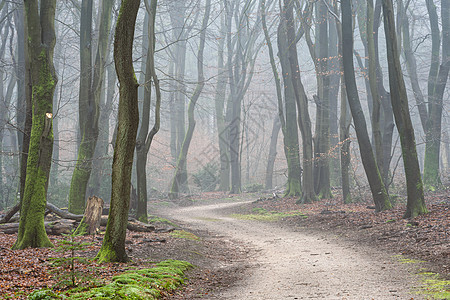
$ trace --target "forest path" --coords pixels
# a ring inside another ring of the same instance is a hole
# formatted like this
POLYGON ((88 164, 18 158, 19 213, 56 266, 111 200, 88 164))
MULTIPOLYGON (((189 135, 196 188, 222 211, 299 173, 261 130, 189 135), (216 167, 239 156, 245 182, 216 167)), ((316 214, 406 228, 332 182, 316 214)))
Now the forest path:
POLYGON ((183 223, 183 227, 208 231, 212 234, 221 235, 228 239, 243 241, 250 244, 256 254, 251 257, 251 267, 243 271, 246 278, 229 289, 215 295, 208 295, 206 299, 253 299, 257 300, 294 299, 422 299, 417 295, 410 293, 415 281, 407 265, 398 263, 391 255, 340 239, 328 233, 313 232, 299 228, 282 227, 276 223, 247 221, 229 217, 231 209, 237 210, 239 206, 247 202, 235 202, 173 209, 163 212, 165 216, 183 223))

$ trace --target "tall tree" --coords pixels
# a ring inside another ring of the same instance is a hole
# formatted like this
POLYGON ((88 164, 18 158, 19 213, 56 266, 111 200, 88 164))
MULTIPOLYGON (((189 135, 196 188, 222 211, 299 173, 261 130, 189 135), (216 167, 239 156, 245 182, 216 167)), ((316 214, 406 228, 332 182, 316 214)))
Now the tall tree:
POLYGON ((102 262, 112 261, 117 262, 124 262, 129 260, 125 250, 125 243, 126 231, 130 201, 130 196, 131 176, 133 160, 139 117, 137 95, 138 91, 138 83, 135 76, 133 65, 133 44, 136 18, 140 3, 140 0, 123 0, 121 6, 115 32, 114 51, 114 58, 116 71, 120 85, 119 90, 120 97, 119 102, 117 137, 114 152, 112 171, 112 186, 110 210, 106 230, 101 249, 97 255, 98 260, 102 262))
POLYGON ((199 47, 197 57, 197 85, 189 102, 188 111, 188 129, 185 135, 184 139, 178 159, 175 174, 172 181, 172 184, 169 196, 172 199, 178 198, 180 190, 187 190, 187 155, 194 131, 196 123, 194 113, 195 106, 203 89, 205 83, 204 81, 203 62, 205 43, 206 30, 208 24, 211 6, 211 0, 206 0, 204 17, 203 18, 201 29, 199 47), (181 187, 185 186, 185 188, 181 187))
POLYGON ((316 123, 314 144, 314 179, 315 191, 320 198, 331 198, 330 177, 330 166, 329 161, 330 153, 330 100, 329 93, 330 81, 328 63, 329 58, 328 51, 328 10, 326 1, 316 2, 317 16, 317 36, 315 45, 318 53, 318 72, 317 76, 318 80, 318 96, 315 98, 317 107, 316 118, 316 123))
POLYGON ((444 90, 449 76, 450 62, 450 5, 448 0, 441 0, 442 37, 442 53, 441 64, 439 64, 440 40, 439 20, 433 0, 426 0, 430 21, 432 41, 431 58, 431 64, 428 81, 428 116, 425 127, 426 139, 426 144, 423 179, 426 189, 432 190, 441 185, 439 170, 442 119, 444 90))
POLYGON ((361 157, 376 208, 377 212, 391 208, 391 204, 379 171, 376 162, 368 134, 365 118, 359 99, 356 83, 353 59, 353 36, 352 15, 351 0, 343 0, 341 4, 342 14, 342 42, 344 75, 347 94, 350 107, 354 121, 361 157))
POLYGON ((55 44, 55 32, 54 27, 56 0, 24 0, 25 14, 28 33, 27 40, 28 44, 27 48, 30 61, 30 69, 32 92, 32 122, 30 143, 27 164, 27 171, 24 194, 22 199, 18 237, 13 247, 15 249, 23 249, 29 247, 48 247, 52 245, 47 236, 44 226, 44 218, 46 203, 46 195, 50 170, 53 144, 52 123, 52 111, 53 95, 57 80, 53 64, 53 52, 55 44))
POLYGON ((98 124, 100 113, 100 103, 105 73, 105 67, 111 23, 111 12, 114 0, 106 0, 102 1, 102 11, 100 19, 99 39, 94 64, 92 62, 94 49, 92 37, 92 24, 93 0, 83 0, 81 6, 80 45, 80 73, 79 114, 79 122, 81 137, 81 141, 78 150, 78 156, 76 165, 73 174, 69 194, 69 211, 73 213, 82 213, 85 207, 86 193, 87 187, 92 169, 92 163, 98 138, 99 130, 98 124))
POLYGON ((415 141, 414 130, 410 117, 407 94, 405 84, 403 78, 399 55, 394 18, 393 5, 391 0, 383 0, 382 4, 383 6, 384 23, 386 39, 389 74, 389 79, 392 107, 393 107, 395 120, 400 137, 407 187, 407 193, 408 197, 406 210, 404 218, 412 218, 427 212, 424 200, 423 186, 420 171, 417 154, 415 141))
POLYGON ((148 28, 149 42, 147 52, 144 89, 144 99, 142 107, 142 117, 141 126, 138 133, 136 144, 136 148, 137 196, 137 210, 136 215, 137 219, 143 222, 148 222, 147 211, 147 183, 146 168, 147 156, 150 149, 153 138, 160 128, 160 109, 161 99, 159 83, 155 70, 155 62, 154 58, 155 48, 155 32, 156 0, 152 0, 150 6, 146 0, 147 11, 149 15, 148 28), (151 87, 153 82, 156 92, 155 115, 155 122, 153 128, 149 131, 150 112, 151 102, 151 87))

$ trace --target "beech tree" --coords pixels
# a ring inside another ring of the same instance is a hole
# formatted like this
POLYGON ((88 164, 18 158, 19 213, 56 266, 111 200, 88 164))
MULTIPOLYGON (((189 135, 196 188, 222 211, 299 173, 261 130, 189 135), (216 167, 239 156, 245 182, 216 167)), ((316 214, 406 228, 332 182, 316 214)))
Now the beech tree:
POLYGON ((24 0, 27 29, 27 52, 30 62, 30 71, 32 95, 32 122, 30 143, 28 153, 25 187, 20 210, 20 220, 18 236, 13 249, 23 249, 29 247, 49 247, 53 245, 48 238, 44 226, 44 218, 46 203, 46 197, 51 161, 53 144, 52 121, 53 117, 52 113, 53 95, 57 80, 53 64, 53 54, 55 43, 55 32, 54 27, 56 0, 24 0))
POLYGON ((391 0, 383 0, 383 6, 384 24, 386 39, 389 74, 389 81, 392 105, 402 147, 402 154, 406 179, 408 200, 404 218, 413 218, 419 215, 427 212, 424 200, 424 196, 423 187, 419 165, 416 148, 414 132, 409 112, 407 93, 403 77, 400 63, 398 46, 394 20, 393 5, 391 0))
POLYGON ((80 73, 79 112, 79 121, 81 140, 78 150, 78 155, 77 162, 72 177, 71 185, 69 193, 69 212, 80 214, 84 211, 86 198, 86 191, 92 169, 92 163, 99 133, 99 125, 101 91, 103 86, 111 20, 111 12, 114 0, 106 0, 102 1, 99 31, 99 39, 94 63, 92 60, 94 49, 92 37, 93 0, 83 0, 81 4, 80 47, 80 73))
POLYGON ((362 161, 372 194, 377 211, 389 209, 392 207, 382 179, 376 163, 375 156, 373 152, 368 133, 364 115, 359 98, 356 83, 353 61, 353 36, 352 17, 351 0, 343 0, 341 5, 342 13, 342 23, 343 61, 344 75, 347 95, 355 126, 362 161))
POLYGON ((197 57, 197 84, 189 102, 188 111, 188 128, 183 141, 177 162, 175 174, 172 181, 171 189, 168 196, 172 199, 178 198, 179 190, 187 190, 187 181, 188 177, 187 170, 187 155, 194 131, 196 123, 194 113, 195 106, 202 91, 204 86, 203 59, 206 31, 209 19, 211 5, 211 1, 207 0, 205 6, 205 11, 202 23, 200 36, 199 47, 197 57))
POLYGON ((125 250, 125 243, 126 231, 130 201, 131 174, 132 170, 134 151, 138 126, 139 117, 137 96, 138 88, 138 83, 135 76, 133 65, 133 44, 136 18, 140 3, 140 0, 123 0, 121 6, 119 15, 116 26, 114 45, 114 58, 116 71, 120 85, 119 90, 120 97, 119 102, 118 122, 117 135, 114 152, 112 171, 112 185, 110 209, 106 231, 101 248, 96 258, 101 262, 125 262, 129 260, 125 250))

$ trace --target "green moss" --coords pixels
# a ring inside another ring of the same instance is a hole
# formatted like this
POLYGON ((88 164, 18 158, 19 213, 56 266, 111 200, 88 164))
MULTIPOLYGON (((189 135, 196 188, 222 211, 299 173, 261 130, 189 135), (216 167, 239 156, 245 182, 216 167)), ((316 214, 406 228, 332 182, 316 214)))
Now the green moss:
POLYGON ((232 214, 231 217, 238 219, 245 220, 264 221, 269 222, 273 222, 283 218, 291 217, 296 216, 300 216, 304 218, 308 217, 304 214, 298 211, 282 212, 270 212, 266 210, 263 208, 254 208, 253 211, 257 213, 255 214, 232 214))
POLYGON ((175 227, 177 227, 178 226, 169 220, 161 217, 153 216, 155 215, 150 215, 149 218, 149 223, 159 223, 169 225, 175 227))
POLYGON ((176 238, 179 238, 193 240, 200 240, 200 238, 194 234, 183 230, 174 230, 174 231, 170 233, 170 235, 176 238))
POLYGON ((431 296, 433 300, 434 299, 450 299, 450 280, 445 280, 441 279, 439 275, 431 272, 424 272, 418 274, 421 278, 422 285, 416 289, 416 293, 418 294, 431 296))
POLYGON ((29 295, 29 299, 37 300, 46 299, 77 299, 81 300, 94 299, 116 299, 139 300, 147 300, 158 299, 161 295, 163 291, 173 291, 185 282, 185 272, 194 266, 186 261, 170 260, 166 260, 156 264, 153 268, 129 271, 113 277, 111 283, 85 291, 69 290, 60 296, 49 290, 42 290, 36 291, 29 295))

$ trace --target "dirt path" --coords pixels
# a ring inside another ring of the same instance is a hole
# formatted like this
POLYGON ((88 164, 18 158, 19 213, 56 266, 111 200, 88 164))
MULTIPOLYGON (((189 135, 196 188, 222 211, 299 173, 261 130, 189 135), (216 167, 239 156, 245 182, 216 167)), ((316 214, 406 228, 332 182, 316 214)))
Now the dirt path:
POLYGON ((301 228, 283 228, 276 224, 240 220, 229 217, 229 209, 236 208, 245 202, 239 203, 225 203, 176 209, 165 213, 166 216, 186 224, 188 228, 205 230, 237 240, 244 241, 251 244, 255 251, 252 267, 246 270, 245 279, 231 288, 216 295, 209 295, 208 299, 363 299, 422 299, 414 294, 409 294, 414 284, 414 278, 408 270, 408 266, 397 263, 391 256, 343 241, 331 234, 306 232, 301 228))

